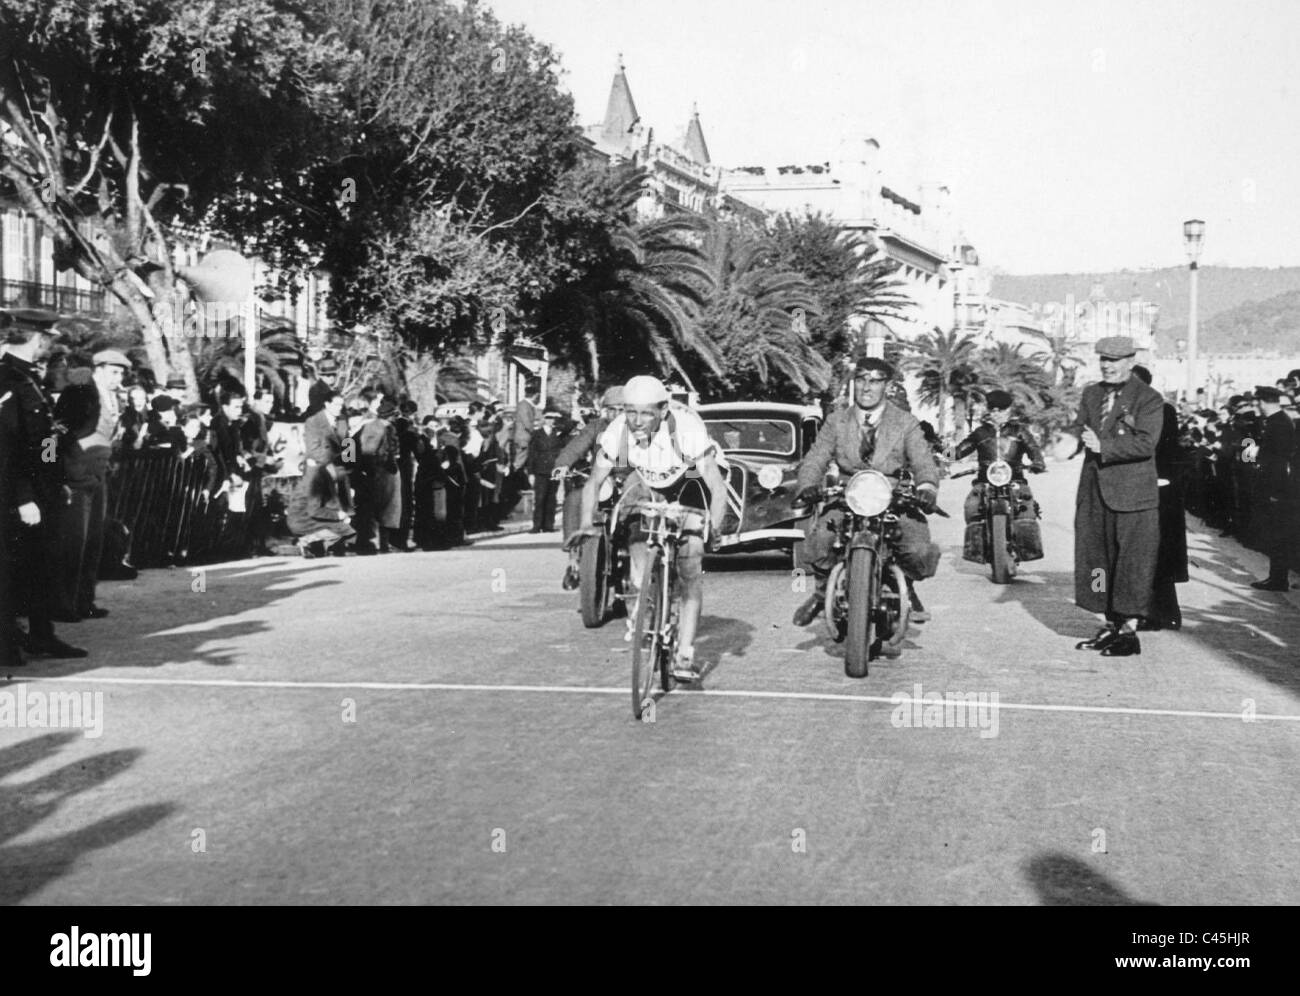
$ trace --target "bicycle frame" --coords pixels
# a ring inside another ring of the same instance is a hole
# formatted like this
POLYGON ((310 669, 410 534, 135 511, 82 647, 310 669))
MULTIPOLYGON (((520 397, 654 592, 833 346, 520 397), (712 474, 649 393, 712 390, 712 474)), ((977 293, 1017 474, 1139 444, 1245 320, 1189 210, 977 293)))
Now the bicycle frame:
POLYGON ((648 707, 653 717, 652 683, 657 672, 664 692, 676 687, 670 669, 676 652, 678 612, 677 556, 687 517, 699 511, 680 504, 656 501, 640 501, 628 505, 628 513, 640 515, 645 534, 648 555, 637 601, 632 653, 632 689, 634 718, 641 719, 648 707), (654 597, 654 603, 643 602, 648 597, 654 597))

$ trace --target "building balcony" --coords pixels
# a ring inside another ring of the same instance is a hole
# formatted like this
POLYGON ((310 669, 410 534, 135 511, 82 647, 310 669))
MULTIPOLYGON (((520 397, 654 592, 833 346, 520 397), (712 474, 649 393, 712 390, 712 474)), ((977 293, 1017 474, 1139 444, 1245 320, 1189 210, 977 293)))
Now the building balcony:
POLYGON ((96 317, 106 317, 109 310, 105 292, 101 290, 86 290, 43 283, 0 278, 0 307, 11 308, 42 308, 68 315, 77 314, 96 317))

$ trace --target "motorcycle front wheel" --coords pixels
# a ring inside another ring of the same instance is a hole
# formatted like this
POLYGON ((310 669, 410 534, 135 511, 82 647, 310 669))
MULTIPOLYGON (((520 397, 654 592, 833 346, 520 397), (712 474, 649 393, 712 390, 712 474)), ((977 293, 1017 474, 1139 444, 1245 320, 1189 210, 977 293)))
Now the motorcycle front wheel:
POLYGON ((1010 583, 1015 574, 1015 561, 1011 551, 1008 534, 1008 517, 1003 514, 994 514, 990 521, 990 562, 992 566, 992 583, 1001 585, 1010 583))
POLYGON ((845 669, 847 675, 856 678, 867 677, 871 650, 876 640, 874 621, 875 609, 880 599, 879 564, 874 550, 858 548, 850 551, 847 569, 847 595, 846 646, 845 669))

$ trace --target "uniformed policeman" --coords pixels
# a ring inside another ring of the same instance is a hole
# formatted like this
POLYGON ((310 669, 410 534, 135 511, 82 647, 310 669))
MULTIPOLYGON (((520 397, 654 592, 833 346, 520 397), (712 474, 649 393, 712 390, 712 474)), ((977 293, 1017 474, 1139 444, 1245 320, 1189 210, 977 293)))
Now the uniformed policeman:
POLYGON ((1264 547, 1269 556, 1269 573, 1267 579, 1252 582, 1251 587, 1265 591, 1286 591, 1290 589, 1290 573, 1292 548, 1294 544, 1294 512, 1288 486, 1289 474, 1296 471, 1289 466, 1295 447, 1295 427, 1281 405, 1281 392, 1270 386, 1256 387, 1255 395, 1263 421, 1263 432, 1257 455, 1261 477, 1263 510, 1265 516, 1264 547))
POLYGON ((0 359, 0 398, 9 397, 0 408, 0 450, 4 455, 3 506, 7 579, 0 587, 8 587, 13 604, 3 606, 3 626, 12 631, 14 615, 25 615, 29 621, 29 632, 17 638, 30 657, 82 658, 88 653, 55 637, 51 616, 54 587, 49 575, 51 530, 60 504, 68 500, 61 479, 57 428, 52 413, 53 406, 42 385, 38 364, 47 356, 60 333, 55 326, 60 317, 53 312, 16 308, 0 319, 5 353, 0 359))

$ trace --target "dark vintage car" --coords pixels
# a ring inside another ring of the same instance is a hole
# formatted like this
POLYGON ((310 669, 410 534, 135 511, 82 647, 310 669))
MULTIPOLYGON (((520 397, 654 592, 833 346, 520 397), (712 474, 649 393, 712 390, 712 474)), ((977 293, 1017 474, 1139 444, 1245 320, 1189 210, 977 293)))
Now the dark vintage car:
POLYGON ((818 407, 760 402, 732 402, 698 406, 695 411, 704 421, 711 438, 721 446, 729 464, 729 511, 719 539, 720 552, 744 552, 768 549, 791 549, 804 535, 791 508, 796 492, 795 480, 799 462, 812 446, 824 416, 818 407))

